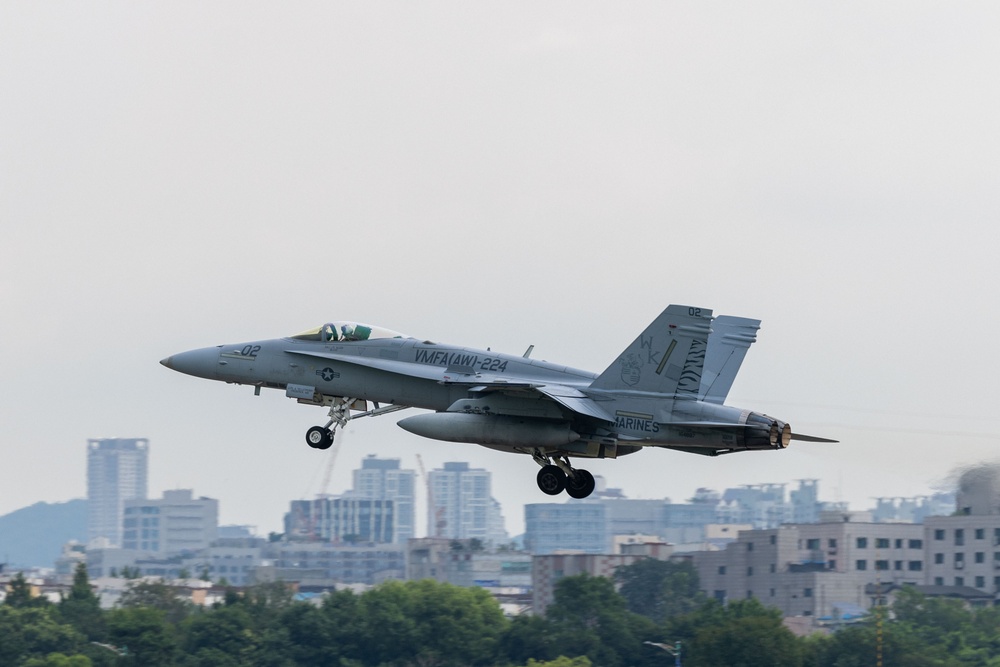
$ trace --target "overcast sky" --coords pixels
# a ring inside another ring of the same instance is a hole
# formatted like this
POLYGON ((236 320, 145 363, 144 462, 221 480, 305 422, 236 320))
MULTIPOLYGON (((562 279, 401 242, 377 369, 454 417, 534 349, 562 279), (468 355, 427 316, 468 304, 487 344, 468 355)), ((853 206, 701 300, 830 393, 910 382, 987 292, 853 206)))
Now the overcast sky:
MULTIPOLYGON (((796 443, 787 451, 746 453, 713 459, 657 449, 586 466, 632 498, 688 499, 697 488, 821 478, 821 497, 867 509, 875 496, 917 496, 941 485, 956 467, 997 458, 1000 204, 1000 10, 996 3, 856 2, 721 3, 700 1, 644 3, 2 2, 0 10, 0 515, 39 501, 84 498, 88 437, 149 437, 151 495, 182 487, 220 500, 221 521, 278 531, 289 501, 319 493, 329 454, 308 449, 302 434, 326 414, 282 396, 183 376, 157 364, 161 358, 190 348, 283 336, 335 319, 359 320, 429 339, 520 354, 532 343, 537 357, 599 372, 670 302, 764 320, 728 402, 785 419, 799 432, 841 439, 840 445, 796 443)), ((418 438, 394 426, 403 413, 350 424, 327 491, 343 492, 364 455, 400 457, 405 468, 460 460, 489 469, 511 533, 523 531, 523 504, 551 500, 536 489, 531 458, 418 438)))

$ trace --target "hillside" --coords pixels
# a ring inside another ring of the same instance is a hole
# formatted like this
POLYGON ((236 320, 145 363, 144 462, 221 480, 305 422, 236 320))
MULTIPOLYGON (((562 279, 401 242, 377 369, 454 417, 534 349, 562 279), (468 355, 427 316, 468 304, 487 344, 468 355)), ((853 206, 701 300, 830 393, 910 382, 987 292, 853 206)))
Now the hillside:
POLYGON ((52 567, 59 556, 64 543, 71 540, 85 542, 87 537, 87 501, 82 498, 61 503, 49 503, 41 502, 15 511, 0 517, 0 562, 19 567, 52 567))

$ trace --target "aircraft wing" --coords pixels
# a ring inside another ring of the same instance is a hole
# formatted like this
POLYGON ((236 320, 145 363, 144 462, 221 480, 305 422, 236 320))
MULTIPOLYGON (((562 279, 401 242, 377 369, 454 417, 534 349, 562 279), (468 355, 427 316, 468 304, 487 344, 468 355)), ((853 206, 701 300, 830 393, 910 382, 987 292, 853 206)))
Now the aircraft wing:
POLYGON ((548 399, 579 415, 593 418, 607 422, 613 423, 616 419, 600 406, 596 401, 577 389, 564 385, 513 381, 504 379, 492 379, 488 380, 480 379, 467 381, 446 379, 445 384, 467 384, 471 392, 486 393, 493 391, 513 391, 539 394, 548 399))
POLYGON ((540 394, 577 414, 613 423, 615 418, 597 404, 598 403, 575 388, 562 385, 542 384, 518 378, 502 378, 494 376, 473 375, 462 368, 449 368, 431 365, 406 363, 390 359, 339 354, 335 353, 297 350, 285 350, 291 354, 326 359, 448 384, 467 385, 472 392, 485 393, 492 391, 520 391, 540 394))

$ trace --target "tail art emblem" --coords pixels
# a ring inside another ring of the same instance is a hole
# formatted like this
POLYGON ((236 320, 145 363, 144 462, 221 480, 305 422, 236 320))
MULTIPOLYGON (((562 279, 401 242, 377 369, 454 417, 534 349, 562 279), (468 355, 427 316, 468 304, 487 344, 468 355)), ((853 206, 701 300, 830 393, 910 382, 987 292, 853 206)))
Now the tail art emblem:
POLYGON ((634 353, 629 353, 621 361, 622 368, 621 375, 622 381, 629 386, 634 386, 641 380, 641 369, 642 363, 638 354, 634 353))

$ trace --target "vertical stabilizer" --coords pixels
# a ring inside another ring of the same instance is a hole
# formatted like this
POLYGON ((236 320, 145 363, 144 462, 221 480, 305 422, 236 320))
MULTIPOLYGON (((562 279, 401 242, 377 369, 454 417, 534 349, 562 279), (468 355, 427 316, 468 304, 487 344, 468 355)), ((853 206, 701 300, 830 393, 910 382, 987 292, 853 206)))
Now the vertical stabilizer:
POLYGON ((594 389, 655 392, 696 398, 700 394, 702 374, 712 319, 711 309, 674 305, 669 305, 639 336, 591 385, 594 389))
POLYGON ((703 401, 719 404, 724 403, 749 348, 756 340, 756 333, 759 328, 760 320, 728 316, 718 316, 712 324, 712 332, 708 341, 708 349, 701 381, 700 394, 703 401))

